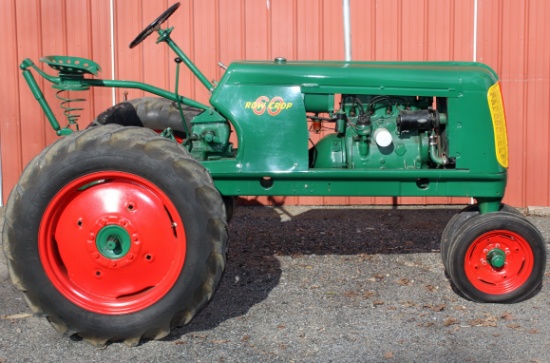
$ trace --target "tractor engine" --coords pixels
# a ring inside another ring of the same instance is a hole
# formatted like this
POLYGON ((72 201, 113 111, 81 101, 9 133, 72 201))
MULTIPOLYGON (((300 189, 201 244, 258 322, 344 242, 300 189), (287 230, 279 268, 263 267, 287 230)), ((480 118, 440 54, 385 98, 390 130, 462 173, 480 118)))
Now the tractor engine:
POLYGON ((315 168, 382 169, 407 169, 454 168, 454 159, 448 157, 447 138, 445 128, 447 123, 446 102, 445 98, 397 96, 342 95, 339 111, 333 112, 328 111, 332 117, 319 117, 320 110, 314 107, 307 109, 315 114, 308 114, 314 131, 320 132, 322 122, 334 123, 334 132, 324 137, 310 149, 310 167, 315 168))

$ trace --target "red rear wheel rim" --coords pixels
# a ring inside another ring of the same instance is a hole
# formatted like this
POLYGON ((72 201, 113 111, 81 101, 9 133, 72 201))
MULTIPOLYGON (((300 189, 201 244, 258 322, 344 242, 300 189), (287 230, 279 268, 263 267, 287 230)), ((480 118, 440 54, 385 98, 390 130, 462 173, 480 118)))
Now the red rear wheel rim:
POLYGON ((531 275, 534 265, 534 254, 528 242, 518 234, 507 230, 495 230, 484 234, 475 239, 467 250, 464 262, 465 272, 468 279, 473 286, 480 291, 487 294, 499 295, 509 293, 521 287, 528 279, 531 275), (505 254, 505 262, 503 266, 498 268, 493 266, 488 259, 488 254, 496 250, 502 250, 505 254))
POLYGON ((48 278, 62 295, 77 306, 96 313, 115 315, 137 312, 154 304, 167 294, 178 279, 184 264, 186 252, 186 241, 184 225, 177 210, 166 194, 156 185, 137 175, 121 172, 105 171, 90 174, 80 177, 63 187, 47 206, 41 221, 38 245, 41 262, 48 278))

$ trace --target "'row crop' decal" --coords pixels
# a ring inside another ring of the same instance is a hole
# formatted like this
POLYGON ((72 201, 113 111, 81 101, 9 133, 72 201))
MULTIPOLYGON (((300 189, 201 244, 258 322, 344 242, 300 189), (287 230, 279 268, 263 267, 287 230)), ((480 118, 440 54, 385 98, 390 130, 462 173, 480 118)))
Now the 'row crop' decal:
POLYGON ((271 99, 266 96, 259 96, 255 101, 251 102, 249 101, 245 103, 245 109, 251 109, 257 116, 262 115, 266 110, 270 116, 274 116, 278 115, 281 111, 290 109, 292 106, 292 102, 285 102, 282 97, 277 96, 271 99))

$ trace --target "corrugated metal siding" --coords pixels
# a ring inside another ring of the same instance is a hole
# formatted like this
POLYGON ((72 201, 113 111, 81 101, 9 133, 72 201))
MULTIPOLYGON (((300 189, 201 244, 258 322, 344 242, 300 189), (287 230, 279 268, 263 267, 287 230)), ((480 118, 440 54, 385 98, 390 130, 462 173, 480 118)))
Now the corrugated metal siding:
POLYGON ((3 40, 4 44, 0 49, 0 79, 2 83, 2 93, 0 99, 0 151, 2 158, 2 194, 5 201, 7 194, 15 184, 22 169, 22 153, 20 121, 19 90, 19 83, 20 75, 18 71, 18 55, 16 51, 17 47, 16 18, 15 13, 14 2, 4 1, 0 3, 0 25, 5 35, 3 40))
POLYGON ((510 159, 509 180, 506 201, 514 205, 550 205, 549 182, 550 163, 549 158, 550 152, 549 148, 550 134, 549 122, 550 76, 550 48, 546 47, 550 26, 548 19, 550 4, 546 1, 512 1, 498 2, 486 0, 479 0, 478 47, 477 60, 491 65, 500 75, 506 105, 511 161, 510 159))
MULTIPOLYGON (((475 58, 492 66, 500 74, 507 110, 511 159, 509 185, 505 201, 515 206, 550 205, 549 181, 550 177, 549 144, 550 49, 545 44, 550 25, 546 20, 550 14, 550 5, 544 0, 504 1, 482 0, 351 0, 353 60, 471 60, 475 58)), ((114 0, 114 55, 111 51, 111 4, 109 0, 1 0, 0 16, 4 37, 0 65, 2 96, 0 100, 0 132, 4 202, 24 167, 30 159, 56 138, 18 71, 19 62, 27 57, 37 61, 41 55, 66 54, 93 58, 104 68, 100 77, 138 80, 173 90, 175 70, 173 56, 166 47, 156 45, 153 36, 135 49, 128 49, 129 42, 149 23, 175 1, 114 0)), ((235 60, 271 59, 277 56, 300 60, 311 59, 328 60, 343 59, 342 0, 182 0, 182 6, 168 21, 177 28, 172 36, 209 79, 219 79, 223 71, 216 65, 220 61, 227 64, 235 60)), ((250 198, 256 202, 297 204, 443 203, 468 202, 463 198, 357 198, 288 197, 284 198, 250 198)), ((90 102, 82 113, 81 125, 86 125, 97 114, 112 104, 112 90, 96 89, 87 93, 90 102)), ((208 102, 208 93, 189 71, 181 69, 180 93, 204 102, 208 102)), ((115 90, 116 101, 143 96, 142 92, 134 90, 115 90)), ((44 91, 53 108, 57 109, 54 91, 47 84, 44 91)))

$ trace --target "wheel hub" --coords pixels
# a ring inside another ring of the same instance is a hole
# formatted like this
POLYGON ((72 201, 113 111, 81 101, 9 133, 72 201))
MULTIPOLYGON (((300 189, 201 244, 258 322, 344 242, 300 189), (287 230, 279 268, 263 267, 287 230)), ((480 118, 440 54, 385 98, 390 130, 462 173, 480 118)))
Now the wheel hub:
POLYGON ((506 259, 506 255, 504 251, 499 248, 495 248, 493 249, 487 253, 487 260, 491 265, 492 267, 497 268, 501 268, 505 265, 506 259))
POLYGON ((87 249, 92 258, 97 264, 111 269, 116 268, 123 268, 136 261, 135 257, 141 253, 142 248, 140 238, 137 230, 129 220, 113 215, 109 216, 103 216, 90 226, 87 242, 87 249))
POLYGON ((101 255, 109 259, 118 259, 124 257, 129 252, 131 245, 131 241, 129 233, 122 227, 117 225, 107 225, 98 232, 96 239, 96 246, 101 255))

